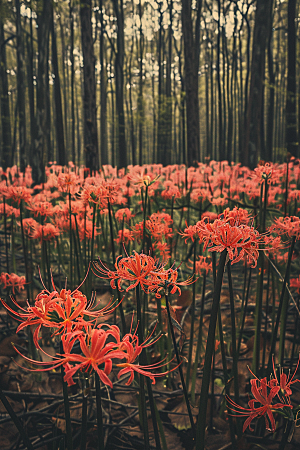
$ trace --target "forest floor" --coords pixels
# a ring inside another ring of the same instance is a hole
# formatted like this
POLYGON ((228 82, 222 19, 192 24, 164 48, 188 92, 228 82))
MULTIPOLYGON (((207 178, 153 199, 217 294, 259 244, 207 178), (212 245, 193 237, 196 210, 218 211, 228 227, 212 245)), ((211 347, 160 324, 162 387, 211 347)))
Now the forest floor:
MULTIPOLYGON (((8 318, 6 311, 0 309, 0 337, 0 384, 15 413, 20 417, 33 445, 34 449, 46 450, 64 448, 62 442, 66 427, 64 416, 62 385, 60 371, 40 372, 31 372, 22 367, 28 366, 23 358, 16 353, 13 343, 24 355, 28 355, 28 339, 26 335, 15 334, 16 322, 8 318)), ((140 425, 138 403, 138 386, 125 386, 125 382, 113 378, 114 387, 111 391, 106 386, 102 388, 102 399, 106 450, 135 450, 144 449, 144 435, 140 425)), ((161 418, 166 444, 168 450, 193 450, 194 444, 187 412, 182 393, 179 376, 175 370, 169 379, 158 378, 152 389, 161 418)), ((232 448, 224 397, 224 387, 222 381, 222 365, 220 353, 216 350, 213 371, 213 395, 209 400, 207 416, 207 429, 206 450, 228 450, 232 448)), ((82 405, 83 394, 87 396, 88 404, 88 428, 86 450, 97 449, 96 411, 95 392, 93 387, 82 390, 80 379, 74 387, 69 388, 74 445, 74 449, 80 448, 82 405)), ((248 431, 237 442, 237 450, 251 450, 262 449, 277 450, 284 425, 278 422, 276 434, 265 432, 261 437, 248 431)), ((0 450, 23 450, 24 446, 18 430, 0 401, 0 450)), ((242 346, 239 362, 239 382, 241 398, 247 407, 250 373, 248 368, 252 360, 253 339, 249 338, 242 346)), ((189 302, 185 295, 177 300, 177 310, 183 326, 184 341, 189 341, 190 323, 189 302)), ((229 294, 224 290, 221 299, 222 316, 225 325, 230 319, 229 294)), ((300 429, 296 427, 289 443, 285 446, 286 450, 300 450, 300 429)), ((42 347, 47 354, 55 355, 55 349, 46 335, 42 338, 42 347)), ((205 310, 204 333, 207 333, 210 314, 210 293, 207 294, 205 310)), ((151 449, 156 449, 151 418, 149 410, 148 420, 149 436, 151 449)), ((300 387, 297 382, 293 387, 293 402, 300 405, 300 387)), ((253 332, 253 315, 249 314, 245 326, 245 332, 253 332)), ((201 387, 201 365, 199 367, 195 391, 199 394, 201 387)), ((268 356, 269 344, 267 337, 262 344, 261 353, 268 356)), ((197 393, 192 411, 195 421, 198 413, 197 403, 200 397, 197 393)), ((106 304, 108 292, 98 298, 106 304)), ((254 299, 250 300, 248 308, 254 310, 254 299)), ((236 303, 238 309, 239 299, 237 294, 236 303)), ((230 369, 230 355, 228 355, 228 364, 230 369)), ((40 358, 47 359, 42 352, 40 358)), ((287 334, 292 332, 287 326, 287 334)), ((178 341, 183 338, 178 334, 178 341)))

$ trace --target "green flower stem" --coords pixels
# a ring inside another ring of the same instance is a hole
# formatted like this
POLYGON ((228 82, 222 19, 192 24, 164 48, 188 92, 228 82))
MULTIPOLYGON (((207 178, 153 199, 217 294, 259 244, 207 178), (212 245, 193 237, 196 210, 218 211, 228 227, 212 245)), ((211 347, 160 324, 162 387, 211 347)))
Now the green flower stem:
POLYGON ((208 401, 210 380, 212 359, 215 345, 215 333, 219 304, 223 278, 223 274, 226 262, 227 250, 224 248, 220 256, 218 269, 213 298, 212 307, 206 349, 202 383, 200 398, 198 419, 197 424, 196 447, 197 450, 204 450, 205 446, 205 431, 206 423, 207 405, 208 401))
POLYGON ((97 421, 98 446, 98 450, 105 450, 104 439, 103 419, 102 412, 101 391, 100 383, 100 379, 97 373, 95 371, 95 381, 96 395, 97 421))
MULTIPOLYGON (((145 196, 144 198, 142 194, 143 213, 143 230, 142 247, 142 251, 146 254, 145 249, 146 231, 146 223, 147 211, 148 193, 148 187, 146 184, 145 189, 145 196)), ((142 188, 141 190, 141 195, 142 193, 142 188)))
MULTIPOLYGON (((116 261, 115 248, 114 236, 113 231, 112 212, 110 203, 108 200, 108 209, 109 215, 108 213, 109 218, 110 232, 111 244, 113 260, 114 262, 116 261)), ((126 332, 126 325, 124 312, 120 294, 119 289, 117 289, 118 300, 119 306, 118 305, 121 321, 123 334, 127 333, 126 332)))
MULTIPOLYGON (((149 435, 147 419, 147 413, 145 393, 144 377, 141 373, 139 377, 140 387, 140 399, 139 403, 140 407, 140 414, 141 422, 144 434, 144 442, 146 450, 150 450, 149 439, 149 435)), ((137 286, 136 289, 137 312, 138 330, 138 334, 139 342, 141 345, 144 341, 143 332, 141 325, 141 320, 142 316, 141 311, 141 301, 140 297, 139 286, 137 286)), ((139 358, 141 365, 147 365, 147 360, 144 349, 143 349, 141 353, 139 358)))
POLYGON ((289 441, 290 434, 291 434, 294 427, 295 427, 295 423, 293 419, 292 421, 291 419, 287 421, 283 434, 280 444, 279 449, 277 450, 284 450, 286 445, 289 441))
MULTIPOLYGON (((194 330, 195 314, 195 310, 196 288, 196 281, 192 285, 193 291, 191 309, 190 313, 191 317, 190 339, 189 346, 188 360, 187 367, 186 386, 187 392, 189 389, 190 373, 192 365, 192 357, 194 341, 194 330)), ((195 275, 196 271, 196 265, 197 247, 197 243, 195 240, 194 244, 193 263, 193 272, 195 275)))
POLYGON ((294 248, 295 244, 295 235, 292 239, 291 246, 289 250, 288 259, 285 275, 283 283, 282 288, 277 314, 274 329, 272 335, 270 351, 267 372, 271 372, 272 368, 272 358, 274 354, 277 339, 277 335, 281 317, 281 313, 284 305, 285 297, 286 286, 289 279, 291 262, 294 248))
POLYGON ((19 209, 20 211, 20 220, 21 230, 22 244, 24 256, 25 270, 26 285, 27 295, 28 302, 31 303, 30 297, 30 288, 29 284, 31 280, 29 280, 29 269, 28 258, 27 247, 25 241, 25 237, 23 223, 23 207, 22 202, 21 200, 19 209))
MULTIPOLYGON (((67 450, 73 450, 72 428, 71 421, 70 411, 70 407, 68 393, 68 388, 67 384, 64 380, 64 373, 65 375, 64 369, 62 364, 61 369, 61 374, 63 390, 64 404, 65 413, 66 429, 66 436, 67 450)), ((60 345, 61 351, 62 354, 63 352, 62 342, 60 345)))
POLYGON ((73 288, 73 260, 72 262, 73 255, 73 251, 72 232, 72 219, 71 200, 71 194, 69 191, 69 243, 70 247, 69 266, 69 280, 71 291, 73 288))
POLYGON ((14 225, 14 215, 12 215, 11 218, 11 250, 12 260, 13 272, 16 273, 17 271, 16 265, 15 250, 15 242, 14 225))
MULTIPOLYGON (((286 327, 288 307, 289 305, 289 296, 286 289, 285 288, 286 285, 288 285, 290 276, 290 271, 291 261, 288 261, 288 264, 286 269, 284 285, 281 289, 285 289, 285 290, 282 301, 282 308, 280 320, 280 329, 279 352, 279 361, 282 368, 284 360, 285 343, 286 327)), ((294 243, 292 250, 290 249, 289 257, 292 258, 292 254, 294 247, 294 243)), ((292 243, 295 242, 295 237, 293 237, 292 243)))
POLYGON ((169 304, 168 295, 166 291, 165 295, 167 312, 168 316, 169 326, 172 338, 173 344, 174 349, 178 365, 178 368, 180 376, 182 387, 183 392, 191 426, 193 433, 194 437, 195 435, 195 427, 191 410, 190 404, 186 387, 183 374, 180 357, 178 351, 175 335, 171 317, 169 304))
POLYGON ((231 320, 231 331, 232 343, 231 341, 232 349, 232 356, 233 358, 232 371, 234 379, 234 386, 235 402, 239 404, 239 395, 238 372, 238 355, 236 345, 236 336, 235 313, 235 309, 233 291, 231 271, 231 266, 229 262, 227 265, 227 269, 229 289, 230 302, 231 320))
MULTIPOLYGON (((221 314, 221 310, 219 306, 218 311, 218 324, 219 332, 220 346, 222 362, 223 369, 224 383, 226 395, 230 396, 230 384, 228 383, 229 379, 227 368, 226 355, 224 342, 223 335, 222 321, 221 314)), ((236 449, 235 427, 234 429, 233 417, 230 415, 228 415, 229 426, 232 445, 232 449, 236 449)))
POLYGON ((3 196, 4 214, 4 233, 5 243, 6 261, 6 267, 7 273, 10 273, 9 264, 8 248, 7 235, 7 224, 6 207, 6 201, 5 196, 3 196))
POLYGON ((239 334, 237 350, 239 356, 240 353, 240 350, 243 333, 246 315, 247 307, 249 296, 251 281, 252 269, 250 266, 249 275, 247 289, 247 291, 244 299, 243 302, 241 314, 242 314, 242 319, 241 323, 239 327, 239 334))
POLYGON ((13 409, 11 405, 4 394, 3 393, 3 392, 0 386, 0 400, 3 405, 4 406, 15 425, 19 432, 24 444, 28 450, 33 450, 33 446, 30 441, 28 436, 23 427, 21 422, 16 414, 13 409))
POLYGON ((205 299, 206 279, 206 271, 204 271, 202 283, 202 292, 201 305, 200 314, 199 327, 197 344, 196 351, 195 359, 193 369, 192 375, 191 394, 191 399, 193 405, 195 402, 195 391, 197 375, 197 371, 199 358, 202 345, 203 331, 204 306, 205 299))
POLYGON ((81 435, 80 450, 86 450, 87 426, 87 422, 88 414, 87 415, 88 386, 86 385, 89 381, 84 379, 83 381, 82 398, 82 414, 81 435))

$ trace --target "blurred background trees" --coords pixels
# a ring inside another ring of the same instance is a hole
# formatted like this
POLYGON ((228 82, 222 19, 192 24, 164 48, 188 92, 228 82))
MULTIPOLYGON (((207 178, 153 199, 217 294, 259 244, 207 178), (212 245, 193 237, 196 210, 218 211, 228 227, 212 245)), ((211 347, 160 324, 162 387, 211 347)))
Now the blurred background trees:
POLYGON ((184 163, 189 165, 208 159, 235 161, 254 167, 260 159, 284 162, 287 152, 299 158, 299 37, 299 3, 295 0, 150 0, 0 0, 0 163, 3 169, 17 163, 23 169, 28 164, 32 165, 36 181, 42 181, 43 167, 49 160, 64 164, 70 160, 77 164, 84 164, 92 170, 108 163, 122 167, 131 164, 160 163, 165 164, 184 163))

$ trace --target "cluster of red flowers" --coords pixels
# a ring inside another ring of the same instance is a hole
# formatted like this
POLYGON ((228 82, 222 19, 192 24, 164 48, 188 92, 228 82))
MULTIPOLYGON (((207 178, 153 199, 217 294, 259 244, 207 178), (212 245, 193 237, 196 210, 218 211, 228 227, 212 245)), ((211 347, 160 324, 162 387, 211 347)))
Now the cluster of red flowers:
POLYGON ((291 404, 290 397, 292 394, 291 385, 300 381, 300 380, 295 378, 299 364, 299 359, 294 374, 291 376, 287 376, 280 368, 278 380, 277 373, 273 362, 273 374, 268 382, 266 377, 262 379, 254 378, 250 380, 251 388, 251 393, 253 398, 248 401, 249 408, 245 408, 234 402, 231 398, 227 396, 227 400, 228 406, 231 411, 247 418, 243 426, 243 433, 249 426, 249 430, 252 431, 251 424, 254 419, 258 417, 264 417, 267 430, 274 432, 276 429, 275 419, 273 413, 279 410, 289 418, 291 413, 290 410, 293 408, 291 404))
POLYGON ((164 361, 145 366, 138 365, 138 358, 142 350, 157 341, 151 335, 141 344, 136 333, 131 331, 122 338, 120 330, 117 326, 97 322, 101 316, 111 314, 118 305, 110 304, 99 310, 93 299, 89 302, 84 294, 77 289, 72 292, 63 288, 60 292, 56 290, 50 292, 45 289, 36 297, 33 307, 27 304, 27 308, 20 308, 19 304, 12 298, 16 310, 12 308, 1 298, 1 302, 13 317, 21 322, 16 332, 18 332, 29 326, 34 331, 33 335, 35 346, 44 352, 39 345, 41 327, 45 327, 54 330, 54 335, 60 334, 62 345, 62 352, 53 357, 49 355, 50 361, 46 362, 36 361, 23 355, 16 349, 28 362, 37 366, 36 371, 47 371, 63 366, 65 371, 64 379, 70 385, 74 384, 73 376, 78 372, 82 372, 90 374, 93 370, 97 372, 102 382, 113 388, 112 382, 108 377, 112 370, 114 360, 119 371, 118 378, 129 373, 128 385, 133 381, 135 371, 149 377, 155 384, 155 377, 165 375, 161 373, 157 374, 152 371, 165 365, 164 361), (76 343, 79 343, 80 353, 73 351, 76 343))
POLYGON ((4 289, 8 288, 12 288, 13 295, 14 293, 15 295, 15 290, 19 291, 24 290, 24 287, 26 283, 25 276, 19 276, 14 273, 6 273, 2 272, 0 278, 0 283, 3 284, 4 289))
POLYGON ((206 218, 202 219, 192 226, 187 227, 181 235, 187 239, 190 238, 193 240, 199 237, 199 242, 204 244, 204 250, 221 252, 226 249, 232 264, 244 259, 255 267, 257 263, 259 245, 262 241, 262 237, 256 229, 252 225, 253 220, 246 210, 235 208, 232 210, 227 209, 212 222, 206 218))
POLYGON ((178 269, 172 267, 167 269, 151 256, 142 253, 140 254, 134 251, 132 255, 127 257, 118 256, 115 265, 115 271, 109 270, 101 261, 94 265, 95 274, 101 278, 110 279, 111 288, 122 290, 122 285, 126 284, 126 292, 139 286, 147 293, 153 292, 157 298, 161 296, 160 292, 166 290, 173 294, 177 291, 181 294, 181 290, 179 286, 185 286, 193 283, 192 278, 181 282, 178 281, 178 269))

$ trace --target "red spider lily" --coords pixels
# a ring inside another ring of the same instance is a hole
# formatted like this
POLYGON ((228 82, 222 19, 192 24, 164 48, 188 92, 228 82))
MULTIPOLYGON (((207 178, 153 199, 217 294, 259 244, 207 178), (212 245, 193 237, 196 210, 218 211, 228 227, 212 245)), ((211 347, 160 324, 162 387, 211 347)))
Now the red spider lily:
POLYGON ((134 216, 129 209, 130 208, 121 208, 117 210, 115 214, 115 218, 120 222, 124 222, 129 223, 130 219, 134 217, 134 216))
POLYGON ((67 172, 62 172, 58 175, 57 180, 57 182, 58 190, 62 192, 72 193, 73 194, 79 191, 81 181, 77 174, 67 169, 67 172))
POLYGON ((200 241, 200 242, 204 242, 204 251, 207 247, 209 251, 214 251, 221 252, 225 249, 227 249, 229 259, 231 260, 231 264, 236 263, 241 260, 245 259, 252 262, 252 267, 256 267, 258 256, 259 244, 262 239, 261 235, 254 228, 244 224, 231 226, 230 221, 226 219, 217 219, 212 223, 208 223, 204 220, 197 222, 196 226, 200 241))
POLYGON ((292 216, 288 217, 284 217, 276 218, 273 225, 271 225, 270 230, 271 233, 276 233, 280 235, 285 234, 291 237, 295 236, 296 239, 300 239, 300 218, 295 216, 292 216))
POLYGON ((297 291, 300 295, 300 274, 298 278, 291 278, 290 281, 290 287, 297 289, 297 291))
POLYGON ((4 289, 6 288, 10 288, 11 286, 13 294, 15 294, 15 290, 16 288, 19 292, 24 289, 26 282, 25 276, 19 276, 13 273, 10 273, 12 274, 2 272, 0 278, 0 283, 3 283, 4 287, 4 289))
POLYGON ((39 239, 41 243, 44 241, 50 241, 60 234, 60 232, 58 228, 52 224, 51 223, 47 223, 43 225, 39 225, 35 231, 33 237, 35 239, 39 239))
POLYGON ((294 379, 298 369, 300 360, 300 356, 299 354, 298 362, 292 377, 290 373, 287 375, 284 373, 282 368, 280 368, 280 378, 278 382, 274 361, 273 359, 273 370, 274 378, 270 381, 271 385, 275 385, 280 387, 280 394, 284 395, 288 402, 289 404, 290 402, 290 397, 292 394, 291 385, 295 383, 300 381, 299 379, 294 379))
POLYGON ((11 199, 12 201, 13 202, 19 206, 22 200, 25 202, 30 202, 31 199, 32 189, 27 188, 23 186, 9 186, 5 195, 7 199, 11 199))
MULTIPOLYGON (((196 261, 195 273, 198 275, 200 275, 204 272, 205 270, 207 275, 211 270, 212 272, 212 262, 207 260, 210 258, 201 255, 199 256, 198 257, 198 261, 196 261)), ((188 265, 187 266, 189 269, 193 269, 193 266, 188 266, 188 265)), ((190 260, 188 261, 192 264, 194 263, 190 260)))
POLYGON ((155 377, 166 375, 161 373, 157 374, 151 373, 150 370, 157 369, 167 364, 162 361, 158 362, 154 364, 148 365, 140 365, 135 362, 141 353, 143 349, 152 345, 160 339, 160 337, 151 340, 152 335, 154 331, 148 336, 142 344, 139 344, 139 339, 137 335, 137 327, 134 333, 129 333, 125 335, 120 343, 119 349, 124 352, 123 358, 125 358, 126 362, 117 364, 121 369, 118 374, 118 378, 126 374, 131 374, 125 385, 129 385, 133 382, 135 372, 139 373, 151 379, 153 384, 155 384, 155 377))
POLYGON ((54 213, 54 209, 52 203, 51 203, 47 201, 41 201, 39 202, 32 202, 30 206, 27 206, 27 209, 33 212, 35 217, 37 217, 39 215, 45 217, 49 217, 53 215, 54 213))
POLYGON ((192 225, 185 228, 184 232, 178 232, 181 236, 185 238, 185 243, 187 243, 188 239, 191 239, 194 243, 194 238, 195 240, 198 236, 198 232, 197 225, 192 225))
POLYGON ((162 295, 159 293, 163 290, 167 290, 170 294, 174 294, 177 290, 179 297, 181 294, 181 290, 179 286, 186 286, 191 284, 197 281, 193 279, 193 276, 182 282, 177 281, 178 277, 178 268, 172 269, 174 268, 164 269, 163 267, 153 273, 153 281, 151 286, 149 286, 149 291, 156 292, 155 296, 158 298, 162 295))
POLYGON ((33 371, 47 371, 56 369, 63 364, 65 372, 64 379, 69 385, 75 385, 73 377, 78 371, 90 374, 93 369, 96 372, 103 383, 113 388, 112 382, 108 377, 112 369, 112 358, 120 359, 124 357, 124 353, 118 349, 120 338, 120 331, 118 327, 113 325, 111 326, 105 324, 106 330, 99 326, 95 328, 87 326, 84 332, 81 330, 74 330, 73 332, 62 335, 62 341, 63 353, 51 358, 54 360, 46 362, 36 361, 25 356, 16 349, 16 350, 25 360, 39 367, 36 369, 27 369, 33 371), (74 346, 78 341, 82 354, 74 353, 73 350, 74 346), (109 341, 111 337, 115 338, 113 342, 109 341), (104 368, 98 367, 104 365, 104 368))
POLYGON ((118 232, 118 236, 115 240, 117 243, 118 244, 124 243, 126 245, 130 242, 135 240, 131 231, 125 228, 123 230, 119 230, 118 232))
POLYGON ((150 256, 143 254, 144 253, 139 254, 134 250, 133 255, 126 257, 119 256, 116 261, 115 265, 116 271, 110 271, 100 260, 100 263, 94 265, 94 269, 102 275, 94 274, 102 278, 111 279, 110 283, 112 288, 116 289, 115 281, 117 281, 118 289, 122 291, 122 284, 129 282, 129 286, 126 288, 126 292, 140 285, 145 292, 149 292, 149 287, 153 285, 155 281, 154 276, 154 272, 158 270, 156 260, 150 256))
POLYGON ((276 397, 280 389, 280 386, 273 386, 271 389, 265 377, 261 380, 257 379, 251 379, 251 392, 254 398, 254 399, 249 400, 248 404, 249 408, 245 408, 239 405, 227 396, 227 400, 230 410, 238 414, 247 418, 243 426, 243 433, 249 425, 249 431, 254 431, 251 427, 251 422, 258 417, 265 417, 266 429, 274 432, 276 429, 275 421, 273 413, 277 410, 287 407, 292 408, 292 406, 285 403, 278 403, 272 404, 274 397, 276 397), (261 406, 256 406, 258 404, 261 406))
MULTIPOLYGON (((36 231, 40 226, 40 225, 37 221, 32 218, 26 218, 22 220, 23 228, 25 235, 30 238, 33 238, 36 231)), ((18 224, 20 224, 19 222, 18 224)))
POLYGON ((11 299, 14 305, 22 311, 18 312, 11 308, 4 300, 0 299, 2 303, 12 316, 17 320, 22 322, 17 329, 18 332, 28 326, 32 327, 36 327, 33 335, 35 346, 39 348, 38 340, 40 331, 42 326, 55 329, 55 334, 66 332, 69 333, 74 329, 82 329, 89 323, 93 323, 98 318, 105 315, 111 314, 118 305, 112 305, 111 302, 106 306, 99 310, 95 310, 94 301, 94 297, 89 303, 86 297, 77 289, 72 292, 69 290, 63 289, 59 292, 55 290, 52 293, 45 289, 36 297, 33 307, 27 303, 27 308, 21 308, 17 302, 12 297, 11 299))

